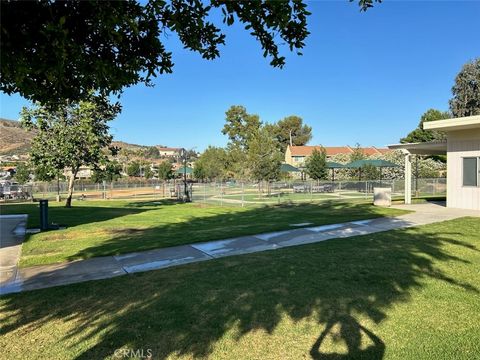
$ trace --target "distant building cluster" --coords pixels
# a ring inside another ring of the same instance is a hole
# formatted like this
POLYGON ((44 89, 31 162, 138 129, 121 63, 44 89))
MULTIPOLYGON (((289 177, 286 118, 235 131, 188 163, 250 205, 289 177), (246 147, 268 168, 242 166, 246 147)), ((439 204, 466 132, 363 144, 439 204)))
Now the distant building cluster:
MULTIPOLYGON (((291 146, 289 145, 286 150, 285 155, 285 163, 289 164, 296 167, 303 167, 307 159, 312 153, 315 149, 319 151, 321 150, 322 146, 291 146)), ((322 147, 326 150, 327 161, 338 155, 350 155, 354 153, 356 149, 351 147, 347 145, 348 146, 332 147, 322 147)), ((367 157, 378 155, 385 155, 383 154, 393 151, 387 148, 367 147, 360 147, 359 150, 367 157)))

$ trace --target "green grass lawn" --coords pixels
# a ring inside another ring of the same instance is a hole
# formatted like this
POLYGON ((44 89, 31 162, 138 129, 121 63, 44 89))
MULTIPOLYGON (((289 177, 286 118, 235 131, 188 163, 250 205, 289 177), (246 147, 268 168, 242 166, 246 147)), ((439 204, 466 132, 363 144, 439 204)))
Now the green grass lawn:
MULTIPOLYGON (((339 194, 317 193, 274 193, 270 195, 265 194, 253 193, 248 193, 243 195, 243 200, 251 202, 268 202, 273 203, 289 201, 303 201, 333 199, 339 199, 339 194)), ((227 194, 223 196, 223 198, 223 199, 242 200, 242 194, 227 194)), ((218 202, 222 197, 218 196, 214 197, 218 202)))
MULTIPOLYGON (((29 236, 23 244, 20 267, 52 263, 173 246, 178 245, 254 234, 291 228, 290 224, 309 222, 318 225, 385 216, 393 216, 405 213, 400 210, 375 207, 367 204, 359 204, 335 202, 331 203, 242 208, 238 207, 203 206, 194 203, 186 204, 177 204, 167 201, 132 202, 124 201, 76 201, 73 208, 68 209, 55 202, 50 202, 49 217, 51 222, 68 225, 66 230, 49 231, 29 236)), ((38 204, 1 205, 1 213, 29 213, 29 226, 39 226, 39 213, 38 204)))
POLYGON ((433 359, 475 359, 480 353, 480 237, 480 218, 464 218, 417 228, 399 230, 216 260, 116 278, 4 296, 0 298, 0 345, 3 357, 8 359, 49 358, 90 359, 113 358, 116 349, 151 350, 154 359, 200 358, 223 359, 433 359))

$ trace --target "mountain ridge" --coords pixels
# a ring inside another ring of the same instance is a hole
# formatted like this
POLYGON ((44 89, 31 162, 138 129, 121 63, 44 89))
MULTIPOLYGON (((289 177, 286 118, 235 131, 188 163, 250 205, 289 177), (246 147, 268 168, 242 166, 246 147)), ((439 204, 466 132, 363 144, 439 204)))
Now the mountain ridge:
MULTIPOLYGON (((35 134, 22 128, 19 121, 10 119, 0 118, 0 155, 27 155, 31 146, 31 142, 35 134)), ((151 147, 159 148, 164 146, 162 145, 148 145, 134 144, 119 140, 113 140, 112 145, 122 149, 133 151, 145 150, 151 147)))

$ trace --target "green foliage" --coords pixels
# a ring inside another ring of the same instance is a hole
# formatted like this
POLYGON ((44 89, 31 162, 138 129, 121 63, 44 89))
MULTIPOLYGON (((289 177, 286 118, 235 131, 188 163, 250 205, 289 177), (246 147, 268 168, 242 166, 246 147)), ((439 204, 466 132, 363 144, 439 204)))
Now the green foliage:
POLYGON ((173 176, 172 166, 170 162, 166 161, 164 161, 158 165, 157 174, 158 172, 158 178, 165 181, 166 180, 171 179, 173 176))
POLYGON ((16 167, 14 178, 18 183, 23 184, 29 181, 31 172, 29 167, 24 163, 19 163, 16 167))
POLYGON ((366 164, 361 167, 360 172, 363 180, 377 180, 381 178, 381 170, 378 168, 370 164, 366 164))
POLYGON ((248 166, 251 178, 260 181, 271 181, 279 179, 281 162, 283 157, 281 152, 278 149, 277 142, 271 133, 266 128, 261 128, 255 132, 249 141, 247 155, 248 166))
POLYGON ((279 148, 284 153, 286 149, 292 139, 292 144, 296 146, 306 145, 312 138, 312 129, 310 126, 303 124, 303 118, 293 115, 292 116, 288 116, 274 124, 268 124, 267 126, 272 133, 276 138, 279 144, 279 148))
POLYGON ((322 147, 320 151, 316 149, 313 150, 311 154, 306 161, 305 168, 306 166, 306 172, 309 176, 311 178, 315 180, 322 180, 327 179, 328 173, 326 165, 326 150, 322 147))
POLYGON ((238 179, 247 179, 249 175, 247 155, 246 151, 239 146, 231 143, 229 143, 226 150, 227 156, 226 163, 227 177, 232 177, 238 179))
POLYGON ((191 149, 190 150, 186 150, 186 158, 190 160, 191 161, 197 159, 199 155, 195 150, 191 149))
POLYGON ((198 163, 198 161, 197 161, 193 170, 193 175, 195 179, 204 181, 203 180, 207 179, 206 172, 202 163, 198 163))
POLYGON ((144 169, 143 175, 146 179, 150 179, 154 177, 154 175, 155 175, 150 166, 146 166, 144 169))
POLYGON ((111 147, 112 137, 109 133, 109 127, 107 123, 115 118, 121 109, 120 104, 110 104, 107 97, 95 96, 90 93, 85 99, 77 103, 65 102, 55 110, 37 103, 31 108, 24 107, 21 112, 22 125, 28 129, 35 131, 30 153, 30 160, 34 167, 39 169, 43 177, 54 178, 65 169, 71 172, 69 183, 69 193, 66 203, 67 208, 71 206, 71 198, 73 191, 73 182, 81 166, 100 167, 108 162, 108 154, 104 150, 108 148, 110 154, 116 154, 116 149, 111 147))
POLYGON ((156 159, 160 158, 160 153, 157 147, 153 146, 149 146, 146 150, 144 154, 145 157, 151 159, 156 159))
POLYGON ((462 117, 467 116, 480 115, 480 58, 476 58, 476 59, 465 64, 455 79, 455 83, 452 89, 453 98, 449 102, 451 111, 454 117, 462 117))
MULTIPOLYGON (((383 1, 381 0, 358 0, 358 3, 361 11, 365 11, 374 6, 374 3, 380 3, 383 1)), ((350 2, 354 2, 356 0, 349 0, 350 2)))
POLYGON ((198 160, 195 162, 194 173, 194 177, 198 179, 205 180, 220 180, 224 178, 226 173, 227 163, 227 155, 226 151, 222 148, 209 146, 200 156, 198 160))
POLYGON ((443 174, 445 174, 446 169, 446 165, 444 162, 436 160, 430 157, 416 156, 413 161, 412 166, 412 173, 415 178, 435 178, 439 177, 443 174))
POLYGON ((110 161, 104 166, 103 170, 102 168, 95 169, 92 174, 91 180, 95 183, 101 183, 104 181, 108 182, 112 182, 117 180, 121 177, 122 165, 116 161, 110 161))
POLYGON ((246 108, 242 106, 231 106, 226 113, 226 122, 222 131, 223 134, 228 136, 229 140, 232 145, 237 146, 245 150, 248 150, 248 144, 254 134, 262 125, 258 115, 248 114, 246 108))
POLYGON ((422 115, 419 123, 416 129, 411 132, 405 137, 399 140, 402 143, 408 143, 425 142, 434 141, 445 140, 446 138, 445 134, 440 132, 422 129, 425 122, 441 120, 450 118, 451 114, 448 112, 441 111, 434 109, 429 109, 422 115))
POLYGON ((129 163, 126 169, 126 172, 128 176, 133 177, 139 177, 141 174, 140 164, 138 161, 134 161, 130 163, 129 163))
POLYGON ((353 151, 354 152, 350 154, 349 158, 349 162, 352 162, 365 159, 366 157, 359 143, 357 143, 354 148, 353 151))
POLYGON ((219 56, 219 47, 225 44, 225 36, 219 26, 213 23, 212 11, 221 10, 223 24, 230 26, 236 21, 242 24, 260 44, 264 56, 271 59, 270 64, 275 67, 283 67, 286 58, 280 54, 279 44, 284 44, 299 55, 309 33, 307 29, 307 18, 309 14, 302 0, 276 2, 244 1, 173 1, 151 0, 145 2, 135 1, 55 1, 2 2, 1 21, 1 90, 7 94, 18 93, 27 99, 57 105, 59 99, 81 100, 92 88, 104 95, 120 92, 125 87, 141 82, 152 86, 151 80, 158 75, 173 72, 172 53, 165 48, 163 42, 167 34, 175 34, 185 48, 197 52, 205 59, 213 59, 219 56))
POLYGON ((55 179, 60 176, 63 176, 61 171, 57 170, 57 173, 52 173, 52 169, 49 169, 44 166, 38 165, 33 168, 33 172, 35 181, 38 181, 49 182, 55 179))

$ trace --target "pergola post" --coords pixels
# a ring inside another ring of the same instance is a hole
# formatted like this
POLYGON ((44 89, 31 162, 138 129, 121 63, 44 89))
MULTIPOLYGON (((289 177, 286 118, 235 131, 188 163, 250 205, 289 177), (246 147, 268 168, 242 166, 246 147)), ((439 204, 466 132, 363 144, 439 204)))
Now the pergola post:
POLYGON ((412 186, 411 179, 412 175, 411 160, 411 154, 407 150, 403 150, 404 155, 405 159, 405 172, 404 176, 405 178, 405 185, 404 198, 405 204, 411 204, 412 191, 411 184, 412 186))

